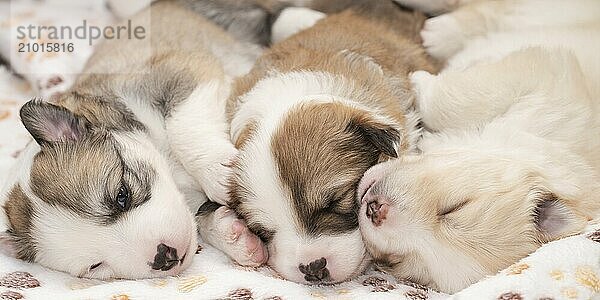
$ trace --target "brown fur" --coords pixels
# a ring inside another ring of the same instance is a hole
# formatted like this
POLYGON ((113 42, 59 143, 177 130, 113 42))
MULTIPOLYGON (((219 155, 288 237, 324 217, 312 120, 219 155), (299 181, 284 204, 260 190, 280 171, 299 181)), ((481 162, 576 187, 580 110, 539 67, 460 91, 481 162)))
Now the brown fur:
MULTIPOLYGON (((81 138, 67 143, 43 143, 42 149, 34 158, 30 178, 30 191, 46 204, 66 209, 101 224, 114 223, 122 213, 114 204, 109 203, 122 183, 126 184, 134 196, 131 206, 140 205, 150 198, 150 189, 155 177, 155 171, 149 166, 140 162, 125 162, 115 141, 110 138, 109 131, 136 131, 147 129, 126 105, 125 97, 143 101, 167 118, 174 107, 189 96, 197 85, 210 80, 224 80, 224 71, 220 62, 209 47, 231 47, 238 43, 222 29, 172 1, 162 1, 153 5, 150 9, 132 17, 132 24, 143 27, 147 30, 146 39, 117 39, 107 40, 100 44, 73 86, 57 100, 56 104, 68 110, 74 121, 84 124, 79 131, 86 131, 81 138)), ((11 192, 4 207, 14 234, 17 248, 21 258, 31 260, 35 258, 35 246, 28 237, 33 206, 18 185, 11 192)), ((42 132, 39 127, 45 125, 37 120, 42 114, 36 109, 47 109, 60 112, 62 109, 53 109, 49 104, 35 103, 20 112, 22 119, 30 131, 42 132)))
POLYGON ((355 187, 365 169, 377 163, 380 151, 366 138, 343 125, 355 120, 357 112, 341 104, 328 103, 301 107, 295 112, 291 112, 283 125, 274 135, 271 148, 278 163, 282 181, 289 188, 289 192, 294 200, 296 209, 302 217, 298 218, 303 230, 309 233, 327 233, 344 232, 357 226, 356 219, 343 216, 352 215, 358 208, 354 196, 355 187), (357 147, 362 151, 346 151, 357 147), (320 132, 316 135, 309 134, 320 132))
POLYGON ((31 172, 30 183, 31 191, 41 200, 51 205, 66 208, 78 214, 87 219, 91 219, 101 224, 109 224, 115 222, 122 214, 120 209, 114 205, 112 200, 121 185, 125 184, 134 196, 132 200, 132 208, 141 205, 151 197, 151 187, 154 181, 155 174, 153 169, 145 164, 127 162, 122 156, 116 143, 106 134, 101 132, 89 134, 77 143, 56 143, 49 147, 45 147, 35 156, 31 172))
MULTIPOLYGON (((249 74, 237 80, 227 109, 231 119, 235 115, 239 99, 247 93, 261 80, 274 72, 283 73, 298 71, 318 71, 328 73, 350 82, 351 90, 347 91, 347 97, 366 107, 379 110, 392 124, 387 124, 366 111, 335 103, 302 105, 289 111, 271 140, 271 147, 284 188, 293 200, 296 211, 296 220, 302 231, 312 235, 346 232, 356 227, 356 207, 354 199, 356 186, 361 176, 370 167, 386 157, 404 154, 411 146, 405 137, 415 128, 407 128, 405 113, 413 106, 413 97, 407 77, 410 72, 417 70, 437 71, 436 64, 413 39, 411 35, 401 30, 392 29, 395 25, 413 30, 422 25, 422 16, 402 11, 390 1, 378 1, 373 5, 361 5, 323 19, 314 26, 274 46, 263 55, 249 74), (391 147, 399 140, 398 153, 391 147), (399 24, 391 20, 399 16, 399 24)), ((250 196, 245 183, 234 180, 231 187, 232 205, 240 215, 251 217, 251 209, 244 200, 250 196)), ((244 147, 260 124, 259 120, 251 120, 246 123, 235 141, 236 146, 244 152, 244 147)), ((243 173, 243 165, 235 165, 243 173)), ((273 95, 273 101, 277 101, 277 95, 273 95)), ((257 225, 250 220, 249 226, 257 225)))
POLYGON ((412 95, 407 77, 410 72, 417 70, 437 71, 437 64, 426 55, 422 47, 404 36, 390 29, 385 22, 379 23, 367 18, 356 12, 349 10, 336 15, 331 16, 321 21, 314 26, 274 46, 259 59, 255 67, 248 75, 241 78, 235 83, 233 95, 230 100, 228 110, 231 116, 235 113, 238 97, 248 92, 258 81, 266 76, 268 72, 274 70, 282 73, 301 70, 322 71, 341 76, 354 82, 356 86, 370 87, 368 93, 356 89, 353 99, 362 102, 369 107, 379 106, 400 124, 404 123, 404 110, 401 106, 400 102, 412 102, 412 95), (382 76, 360 62, 352 62, 339 53, 345 49, 372 58, 383 70, 382 76), (396 79, 393 86, 389 85, 390 78, 396 79))
POLYGON ((145 40, 129 39, 120 39, 108 40, 100 45, 88 62, 84 74, 80 76, 70 91, 58 100, 59 104, 78 114, 84 116, 94 125, 117 129, 139 129, 142 125, 135 121, 133 114, 120 102, 122 93, 142 99, 146 99, 166 116, 170 114, 172 108, 189 96, 193 90, 200 82, 222 78, 224 74, 221 64, 208 48, 208 41, 201 38, 190 38, 191 36, 210 37, 210 42, 225 47, 232 45, 235 41, 220 28, 206 20, 170 1, 163 1, 153 5, 151 10, 159 13, 142 13, 134 18, 133 23, 149 29, 148 35, 145 40), (173 30, 173 28, 185 28, 185 30, 173 30), (130 53, 139 53, 135 57, 130 53))
POLYGON ((18 258, 29 261, 33 261, 35 257, 35 248, 30 233, 33 211, 31 201, 24 193, 19 185, 17 185, 9 192, 8 199, 4 205, 4 209, 11 225, 10 229, 12 236, 15 240, 16 250, 18 258))

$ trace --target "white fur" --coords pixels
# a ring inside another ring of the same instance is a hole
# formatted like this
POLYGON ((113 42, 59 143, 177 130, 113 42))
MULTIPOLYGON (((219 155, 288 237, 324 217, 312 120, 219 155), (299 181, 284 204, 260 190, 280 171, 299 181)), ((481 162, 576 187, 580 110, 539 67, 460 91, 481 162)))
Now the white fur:
POLYGON ((229 176, 230 169, 228 165, 238 152, 228 138, 228 127, 225 117, 225 104, 229 91, 229 82, 225 81, 215 80, 201 84, 195 89, 189 97, 172 112, 172 116, 166 121, 166 129, 169 135, 169 144, 171 149, 188 173, 194 177, 211 200, 224 205, 228 199, 226 181, 229 176), (189 141, 198 141, 193 144, 189 141))
POLYGON ((30 144, 16 165, 13 180, 8 181, 4 196, 17 182, 25 194, 32 202, 32 207, 35 212, 32 219, 32 236, 37 246, 36 262, 64 271, 84 277, 103 278, 144 278, 164 276, 165 272, 154 271, 147 265, 154 260, 157 244, 164 243, 176 248, 180 254, 189 253, 184 263, 170 270, 167 274, 177 274, 191 263, 197 244, 195 223, 182 195, 171 178, 171 168, 149 140, 141 133, 113 134, 121 147, 123 157, 129 161, 142 161, 151 165, 156 172, 156 181, 152 183, 152 198, 141 206, 130 212, 128 216, 111 225, 101 226, 67 209, 47 204, 36 196, 29 188, 29 175, 34 155, 40 151, 40 147, 35 143, 30 144), (88 273, 88 268, 97 262, 102 262, 101 266, 88 273))
MULTIPOLYGON (((8 199, 8 195, 13 186, 21 182, 28 182, 29 175, 33 162, 33 158, 40 150, 39 144, 31 141, 21 153, 17 159, 14 165, 10 168, 3 186, 0 189, 0 206, 2 211, 5 204, 8 199)), ((0 214, 0 251, 10 256, 16 256, 16 250, 10 237, 4 233, 11 227, 6 213, 3 211, 0 214)))
POLYGON ((307 72, 292 72, 284 74, 274 73, 269 77, 262 80, 248 93, 238 100, 241 104, 231 123, 231 133, 233 141, 237 139, 247 123, 253 120, 259 121, 261 126, 265 127, 268 132, 272 133, 278 126, 287 111, 302 103, 316 103, 339 102, 351 107, 369 112, 375 119, 387 124, 395 123, 380 110, 370 108, 351 99, 352 84, 341 77, 322 72, 307 72), (271 95, 280 95, 281 99, 273 102, 271 95))
MULTIPOLYGON (((292 197, 282 188, 283 184, 278 178, 276 162, 272 156, 269 142, 276 127, 271 127, 265 124, 257 131, 254 139, 246 146, 238 159, 240 164, 246 169, 244 181, 250 182, 251 193, 258 199, 253 204, 253 210, 259 211, 260 223, 272 226, 276 232, 268 248, 269 254, 269 265, 286 278, 298 282, 304 282, 303 276, 298 269, 298 265, 313 261, 322 257, 326 257, 328 268, 334 281, 343 280, 360 271, 364 265, 363 261, 366 254, 357 229, 349 234, 341 236, 330 236, 314 239, 308 238, 299 233, 298 224, 295 224, 294 209, 291 201, 286 200, 292 197)), ((266 120, 271 126, 278 123, 266 120)))
MULTIPOLYGON (((229 172, 228 163, 237 152, 229 139, 225 108, 232 77, 243 75, 249 71, 262 49, 258 45, 236 42, 227 37, 214 36, 210 30, 193 38, 202 39, 208 51, 222 63, 223 70, 209 69, 201 75, 212 77, 199 83, 190 96, 179 103, 165 116, 146 99, 141 99, 137 90, 118 82, 113 82, 116 95, 133 113, 137 120, 145 126, 146 132, 114 133, 126 162, 146 164, 156 172, 155 181, 151 183, 151 199, 127 213, 127 217, 119 219, 114 225, 97 224, 67 209, 50 206, 35 198, 28 185, 33 157, 41 149, 33 142, 20 157, 20 162, 11 172, 12 179, 2 191, 0 204, 4 204, 7 195, 17 182, 30 198, 34 199, 33 208, 35 214, 32 234, 39 246, 35 260, 48 267, 87 277, 107 278, 112 277, 141 278, 176 274, 188 265, 194 254, 187 255, 184 263, 167 272, 153 272, 148 264, 154 259, 159 242, 177 248, 180 257, 189 249, 196 248, 196 225, 192 216, 207 199, 207 195, 215 202, 226 203, 228 196, 225 185, 229 172), (93 272, 87 273, 87 268, 98 262, 103 261, 102 265, 93 272)), ((244 242, 229 244, 230 240, 223 236, 210 233, 230 231, 231 222, 216 222, 210 226, 198 228, 211 244, 218 246, 240 263, 245 263, 250 250, 244 242)), ((119 17, 125 18, 150 5, 153 0, 117 1, 108 0, 112 8, 119 17)), ((0 216, 0 246, 10 246, 12 241, 6 230, 9 226, 6 216, 3 212, 0 216)), ((95 62, 103 68, 111 58, 95 62)))
POLYGON ((318 21, 326 16, 324 13, 301 7, 290 7, 282 10, 279 16, 272 26, 272 42, 275 43, 279 42, 297 33, 314 25, 318 21))
MULTIPOLYGON (((376 248, 384 253, 418 253, 417 263, 407 267, 410 268, 425 268, 428 275, 438 281, 442 281, 441 286, 446 286, 455 285, 455 282, 463 282, 467 281, 474 276, 482 277, 486 274, 485 268, 478 264, 475 260, 455 249, 448 247, 432 236, 431 232, 427 229, 415 222, 411 222, 410 218, 390 218, 387 225, 381 228, 376 228, 368 218, 359 217, 359 221, 361 230, 366 240, 371 241, 376 248), (390 237, 402 237, 393 239, 382 238, 382 235, 390 237), (447 274, 453 274, 450 279, 447 274), (467 269, 463 266, 469 266, 467 269)), ((362 206, 359 212, 359 216, 366 215, 366 206, 362 206)), ((373 169, 383 166, 379 165, 373 169)))
POLYGON ((263 51, 262 47, 255 44, 244 42, 238 42, 238 43, 223 45, 222 43, 214 42, 209 40, 207 43, 210 51, 220 62, 226 75, 230 78, 233 78, 245 75, 251 70, 255 62, 262 53, 263 51))
POLYGON ((578 26, 600 22, 600 2, 593 0, 576 0, 572 1, 552 0, 505 0, 501 1, 483 1, 474 3, 448 14, 427 20, 422 32, 423 42, 430 54, 439 59, 448 59, 462 49, 467 42, 476 37, 480 37, 492 32, 520 32, 533 29, 562 28, 566 26, 578 26))
POLYGON ((372 116, 388 124, 394 124, 384 114, 376 109, 371 109, 352 100, 350 93, 352 86, 340 77, 321 72, 293 72, 284 74, 276 73, 262 80, 240 100, 240 107, 232 122, 232 137, 236 140, 246 123, 256 120, 258 127, 238 158, 238 163, 246 170, 241 181, 249 182, 248 187, 256 199, 253 203, 253 209, 263 213, 257 214, 263 219, 261 223, 271 225, 276 231, 269 248, 269 264, 286 278, 304 283, 303 276, 298 269, 299 264, 304 264, 322 257, 326 257, 328 268, 334 281, 343 280, 361 271, 368 261, 358 230, 342 236, 330 236, 318 238, 308 238, 300 234, 294 219, 294 208, 288 200, 291 196, 281 188, 283 184, 278 179, 277 166, 270 147, 270 141, 288 111, 303 103, 340 102, 351 107, 371 112, 372 116), (272 95, 278 95, 277 101, 272 101, 272 95))

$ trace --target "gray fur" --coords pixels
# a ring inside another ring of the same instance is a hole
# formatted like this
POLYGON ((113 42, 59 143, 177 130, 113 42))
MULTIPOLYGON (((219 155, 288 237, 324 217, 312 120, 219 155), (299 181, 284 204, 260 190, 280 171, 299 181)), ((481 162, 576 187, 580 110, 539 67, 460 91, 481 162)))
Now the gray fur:
POLYGON ((222 0, 205 0, 201 1, 195 0, 176 0, 180 3, 207 18, 225 29, 238 39, 244 41, 264 45, 270 44, 271 38, 271 26, 281 11, 285 6, 277 1, 269 1, 271 3, 264 1, 222 0))

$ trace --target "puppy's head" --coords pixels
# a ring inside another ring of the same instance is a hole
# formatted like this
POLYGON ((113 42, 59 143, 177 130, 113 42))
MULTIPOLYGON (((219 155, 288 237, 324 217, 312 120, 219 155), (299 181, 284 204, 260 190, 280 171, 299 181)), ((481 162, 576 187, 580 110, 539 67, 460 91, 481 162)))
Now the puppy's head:
POLYGON ((4 193, 1 240, 4 248, 12 251, 17 257, 78 276, 96 278, 144 278, 177 274, 191 263, 197 241, 193 218, 173 180, 167 163, 141 131, 110 131, 91 125, 86 118, 76 115, 64 108, 32 100, 21 109, 21 121, 37 142, 30 144, 14 170, 14 181, 9 183, 4 193))
POLYGON ((359 187, 358 200, 360 204, 359 221, 365 243, 374 260, 384 269, 396 276, 431 286, 445 292, 453 293, 484 277, 495 273, 529 254, 543 243, 581 230, 586 225, 586 219, 576 202, 566 200, 546 188, 543 177, 531 167, 506 159, 471 152, 467 153, 448 153, 441 155, 409 156, 375 166, 365 173, 359 187))
POLYGON ((269 253, 269 264, 285 278, 302 283, 330 283, 343 281, 361 272, 368 261, 367 255, 358 229, 356 187, 363 173, 385 156, 397 156, 395 147, 400 137, 399 131, 388 121, 379 119, 370 113, 338 103, 309 103, 297 104, 279 120, 264 119, 262 124, 257 124, 240 151, 239 159, 235 164, 235 177, 232 181, 232 206, 246 221, 250 229, 266 243, 269 253))

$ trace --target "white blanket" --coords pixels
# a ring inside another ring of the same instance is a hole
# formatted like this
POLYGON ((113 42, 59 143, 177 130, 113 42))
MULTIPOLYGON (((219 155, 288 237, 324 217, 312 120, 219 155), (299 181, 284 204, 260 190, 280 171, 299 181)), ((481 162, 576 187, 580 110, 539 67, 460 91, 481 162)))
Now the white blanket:
MULTIPOLYGON (((547 244, 531 255, 496 275, 485 279, 452 296, 439 293, 409 282, 398 282, 389 276, 373 270, 349 282, 330 286, 306 286, 283 280, 266 267, 255 269, 240 267, 230 261, 226 256, 205 243, 200 242, 201 246, 191 267, 177 277, 131 281, 117 280, 108 282, 78 278, 5 256, 0 254, 0 299, 233 299, 443 299, 447 298, 474 299, 600 299, 600 224, 592 225, 586 233, 547 244)), ((15 77, 4 67, 0 67, 0 186, 15 157, 30 139, 26 131, 18 121, 19 106, 36 95, 50 96, 65 89, 72 80, 72 71, 81 69, 91 49, 82 49, 77 55, 39 56, 13 56, 12 65, 26 80, 15 77)), ((11 48, 5 39, 11 35, 7 28, 11 22, 35 23, 56 21, 57 14, 48 16, 50 10, 38 2, 19 14, 19 20, 10 19, 5 14, 0 21, 0 55, 10 57, 11 48)), ((60 17, 70 13, 77 15, 86 13, 100 22, 108 22, 111 18, 103 9, 102 5, 92 5, 92 10, 79 7, 70 11, 61 11, 60 17)), ((6 8, 7 2, 0 2, 6 8)))

